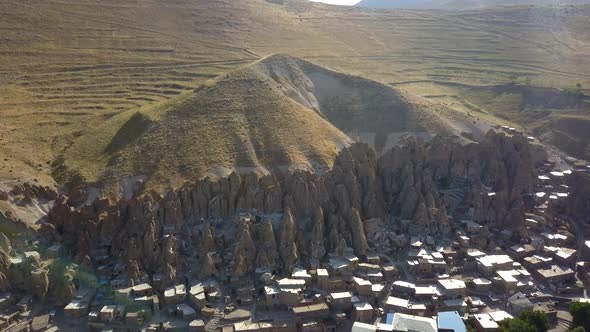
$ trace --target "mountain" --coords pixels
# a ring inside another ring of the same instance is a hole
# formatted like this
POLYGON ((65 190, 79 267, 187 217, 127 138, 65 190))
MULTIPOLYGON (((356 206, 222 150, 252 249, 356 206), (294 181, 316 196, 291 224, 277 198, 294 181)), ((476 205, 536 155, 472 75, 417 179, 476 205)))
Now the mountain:
POLYGON ((362 0, 354 6, 366 8, 385 9, 451 9, 455 10, 460 9, 469 9, 513 5, 530 5, 557 6, 583 4, 590 3, 588 0, 362 0))
POLYGON ((432 0, 363 0, 358 3, 354 6, 366 8, 385 9, 410 9, 421 8, 432 4, 432 0))
MULTIPOLYGON (((105 136, 106 147, 121 125, 135 113, 141 113, 190 93, 200 86, 275 53, 288 54, 340 73, 365 78, 394 88, 409 99, 432 105, 431 110, 452 108, 464 117, 474 120, 483 119, 529 130, 538 135, 574 148, 575 155, 584 157, 590 130, 587 102, 534 104, 532 109, 519 100, 530 100, 523 94, 527 87, 549 89, 582 94, 581 100, 590 93, 590 40, 589 35, 590 5, 547 7, 518 6, 476 9, 465 12, 430 10, 374 10, 356 7, 326 5, 305 0, 214 0, 210 1, 108 0, 56 1, 0 0, 2 38, 0 52, 0 190, 10 191, 12 187, 26 182, 58 189, 69 178, 61 166, 65 163, 71 171, 79 168, 84 179, 95 181, 105 166, 92 171, 64 159, 99 128, 111 123, 113 133, 105 136), (565 134, 562 129, 572 122, 580 124, 580 130, 565 134), (507 92, 504 86, 523 86, 507 92)), ((104 154, 92 152, 95 147, 90 145, 80 154, 92 156, 103 166, 108 164, 117 149, 112 148, 104 154)), ((362 139, 363 135, 350 133, 334 119, 331 124, 352 139, 362 139)), ((160 122, 149 116, 136 118, 139 127, 160 122)))
MULTIPOLYGON (((93 128, 64 151, 59 169, 65 181, 76 179, 101 186, 118 185, 131 181, 147 182, 150 189, 171 185, 177 187, 187 181, 197 179, 207 175, 226 176, 232 172, 245 173, 253 171, 263 174, 291 169, 305 169, 322 173, 331 167, 338 152, 355 141, 363 141, 380 151, 395 144, 405 135, 428 138, 438 134, 460 134, 462 130, 471 131, 470 120, 462 120, 458 117, 452 118, 453 112, 433 103, 371 80, 339 73, 290 56, 277 54, 269 56, 207 82, 194 90, 155 106, 124 112, 93 128)), ((482 136, 485 128, 475 132, 482 136)))

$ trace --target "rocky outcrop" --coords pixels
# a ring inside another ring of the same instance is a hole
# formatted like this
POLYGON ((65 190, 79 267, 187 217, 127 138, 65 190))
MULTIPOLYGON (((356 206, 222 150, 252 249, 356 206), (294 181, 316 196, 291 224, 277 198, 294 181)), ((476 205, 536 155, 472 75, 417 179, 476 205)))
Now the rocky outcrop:
POLYGON ((49 284, 48 271, 43 268, 38 268, 38 269, 31 271, 31 286, 33 295, 38 299, 42 301, 45 300, 49 290, 49 284))
POLYGON ((255 226, 255 243, 257 244, 256 253, 257 251, 255 267, 260 268, 264 268, 272 270, 276 268, 279 260, 279 254, 275 235, 271 221, 266 219, 255 226))
POLYGON ((325 243, 326 239, 325 228, 325 223, 323 211, 321 207, 316 207, 313 215, 311 219, 311 225, 309 245, 309 261, 311 266, 317 268, 321 260, 326 254, 325 243))
POLYGON ((10 281, 8 277, 9 276, 10 258, 8 252, 3 249, 0 249, 0 291, 5 291, 9 290, 11 286, 10 281))
MULTIPOLYGON (((89 255, 104 243, 111 244, 109 255, 134 264, 129 274, 141 272, 162 274, 171 282, 192 268, 180 251, 187 250, 198 253, 198 274, 202 276, 216 276, 229 266, 228 273, 238 276, 251 273, 258 267, 289 272, 298 264, 315 266, 330 252, 340 252, 347 247, 352 247, 357 255, 365 255, 371 246, 364 224, 378 220, 384 227, 394 223, 410 234, 435 235, 448 233, 451 228, 447 214, 472 211, 473 218, 487 226, 519 227, 522 223, 524 207, 521 194, 530 190, 536 177, 534 167, 544 156, 540 149, 530 144, 522 136, 510 137, 490 132, 481 143, 464 145, 457 139, 438 137, 423 145, 411 139, 378 158, 366 144, 355 144, 341 151, 330 171, 323 175, 300 171, 288 174, 265 175, 232 173, 228 177, 215 180, 208 178, 162 195, 149 193, 124 201, 113 202, 107 199, 100 199, 83 206, 73 206, 67 196, 58 197, 47 219, 44 231, 81 255, 89 255), (262 214, 282 214, 277 220, 237 218, 240 212, 253 209, 262 214)), ((408 241, 400 234, 388 233, 383 235, 401 246, 408 241)))
POLYGON ((298 259, 298 252, 297 247, 295 241, 295 223, 290 209, 288 208, 285 212, 283 218, 281 222, 278 239, 277 243, 279 247, 279 254, 282 261, 283 272, 291 272, 298 259))
POLYGON ((65 266, 60 264, 61 265, 54 265, 49 271, 48 276, 50 287, 48 292, 50 297, 55 301, 57 305, 65 305, 73 299, 76 293, 76 288, 74 282, 75 271, 72 265, 65 266))
POLYGON ((205 256, 201 259, 201 263, 199 273, 199 278, 206 279, 210 277, 214 277, 218 275, 218 272, 214 262, 213 255, 212 253, 208 253, 204 255, 205 256))
POLYGON ((254 260, 257 258, 256 253, 256 246, 253 240, 251 233, 250 225, 247 221, 241 220, 239 226, 236 238, 237 242, 234 248, 234 253, 233 276, 240 277, 247 273, 252 272, 254 260))
POLYGON ((349 226, 351 230, 352 238, 352 246, 354 250, 357 255, 365 255, 368 247, 365 233, 363 223, 361 220, 359 213, 356 209, 352 208, 350 215, 349 226))
POLYGON ((10 253, 11 249, 11 242, 8 238, 4 233, 0 232, 0 250, 1 250, 6 253, 10 253))

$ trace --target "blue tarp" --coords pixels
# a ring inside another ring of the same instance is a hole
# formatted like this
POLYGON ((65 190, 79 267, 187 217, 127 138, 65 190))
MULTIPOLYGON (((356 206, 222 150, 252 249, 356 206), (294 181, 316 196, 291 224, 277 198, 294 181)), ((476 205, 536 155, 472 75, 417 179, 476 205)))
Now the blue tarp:
POLYGON ((438 330, 441 331, 467 332, 467 330, 465 325, 461 317, 457 311, 450 311, 446 312, 439 312, 437 318, 438 330))
POLYGON ((390 312, 392 313, 388 313, 386 317, 386 324, 388 325, 392 325, 393 323, 394 313, 390 312))

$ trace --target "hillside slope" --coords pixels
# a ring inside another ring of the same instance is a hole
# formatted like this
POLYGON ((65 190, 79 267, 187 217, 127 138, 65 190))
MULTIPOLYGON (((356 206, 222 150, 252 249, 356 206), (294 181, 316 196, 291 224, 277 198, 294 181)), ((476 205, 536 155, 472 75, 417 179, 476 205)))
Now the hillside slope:
POLYGON ((529 5, 552 6, 560 6, 578 4, 588 4, 590 1, 586 0, 482 0, 478 1, 470 0, 362 0, 354 6, 366 8, 383 9, 450 9, 457 10, 481 8, 514 5, 529 5))
POLYGON ((62 156, 58 176, 65 182, 76 180, 101 186, 122 186, 126 182, 146 182, 149 189, 164 186, 178 186, 189 180, 195 180, 206 175, 226 176, 234 170, 240 173, 278 171, 296 168, 322 172, 331 167, 338 152, 355 140, 367 142, 379 151, 394 144, 402 137, 409 135, 428 138, 436 134, 460 134, 458 127, 454 127, 448 110, 436 109, 426 100, 411 98, 402 92, 373 81, 338 73, 286 55, 273 55, 224 75, 178 97, 156 106, 127 111, 112 118, 79 138, 62 156))
MULTIPOLYGON (((120 119, 121 114, 143 107, 149 108, 191 91, 206 81, 274 53, 289 54, 341 72, 396 86, 401 84, 410 94, 419 94, 441 105, 441 95, 460 96, 459 86, 473 87, 514 83, 537 87, 581 90, 586 95, 590 86, 590 42, 589 36, 590 6, 518 7, 489 8, 464 12, 427 10, 399 10, 383 11, 353 7, 331 6, 304 0, 213 0, 209 1, 111 0, 6 0, 0 2, 0 173, 0 187, 9 188, 19 183, 28 182, 58 187, 51 175, 52 164, 66 149, 106 121, 120 119)), ((493 103, 475 105, 485 112, 473 116, 493 117, 497 99, 493 103)), ((582 110, 578 116, 589 118, 582 110)))

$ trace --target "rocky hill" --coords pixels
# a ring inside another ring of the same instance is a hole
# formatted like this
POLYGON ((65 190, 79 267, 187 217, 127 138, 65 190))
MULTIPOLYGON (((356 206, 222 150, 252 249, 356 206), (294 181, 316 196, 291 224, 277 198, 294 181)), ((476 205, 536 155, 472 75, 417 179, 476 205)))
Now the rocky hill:
POLYGON ((287 55, 273 55, 207 82, 195 89, 156 106, 127 111, 111 118, 79 138, 62 154, 56 174, 65 183, 91 185, 102 188, 110 185, 120 189, 120 193, 128 196, 133 188, 164 189, 168 186, 178 187, 187 181, 209 176, 226 176, 235 171, 242 174, 254 171, 263 174, 299 169, 322 173, 331 167, 339 151, 355 141, 365 142, 379 153, 399 142, 400 137, 412 136, 428 139, 437 134, 448 135, 474 131, 473 135, 481 135, 488 127, 482 124, 482 128, 472 125, 469 119, 462 119, 448 109, 377 82, 336 72, 287 55))
MULTIPOLYGON (((0 169, 1 189, 6 191, 25 182, 58 188, 60 184, 52 176, 52 163, 70 146, 109 119, 126 120, 134 109, 154 106, 192 90, 209 80, 275 53, 289 54, 341 72, 371 79, 381 83, 400 85, 412 94, 419 94, 438 103, 448 103, 441 95, 456 96, 459 110, 463 101, 458 92, 459 84, 470 86, 501 85, 513 82, 522 85, 576 90, 578 83, 583 94, 590 85, 587 24, 590 10, 588 6, 529 7, 489 8, 461 13, 452 11, 372 10, 355 7, 330 6, 305 0, 268 1, 264 0, 164 1, 107 0, 59 1, 8 0, 0 2, 2 41, 0 48, 0 169)), ((498 119, 493 111, 507 98, 497 98, 488 103, 484 99, 472 113, 473 118, 490 118, 494 121, 514 122, 510 126, 529 124, 510 117, 498 119)), ((583 132, 570 138, 580 141, 587 139, 583 132)), ((580 112, 576 119, 587 118, 586 112, 580 112)), ((555 118, 547 117, 542 121, 551 123, 555 118)))
MULTIPOLYGON (((64 243, 79 261, 89 261, 94 253, 100 251, 128 262, 127 266, 143 273, 160 273, 172 283, 179 276, 191 275, 199 278, 241 276, 259 267, 288 273, 294 265, 315 266, 328 252, 339 252, 350 246, 358 256, 366 255, 368 249, 381 245, 391 249, 408 244, 408 235, 447 234, 452 228, 448 216, 472 213, 472 218, 486 227, 507 227, 515 231, 524 227, 524 208, 523 194, 529 192, 536 182, 535 167, 547 157, 541 146, 530 144, 524 136, 509 137, 490 131, 480 143, 462 144, 456 139, 439 137, 428 143, 420 144, 411 139, 379 156, 365 144, 357 143, 340 151, 331 170, 322 175, 302 171, 286 174, 259 175, 254 173, 241 175, 236 172, 216 180, 209 178, 163 194, 154 193, 126 200, 98 199, 88 205, 80 206, 70 197, 60 195, 42 228, 47 237, 64 243), (255 209, 263 218, 241 219, 238 213, 255 209), (453 189, 466 193, 457 206, 453 201, 453 189), (180 252, 200 253, 190 258, 180 252)), ((481 236, 472 244, 483 250, 496 247, 494 239, 481 236)))

